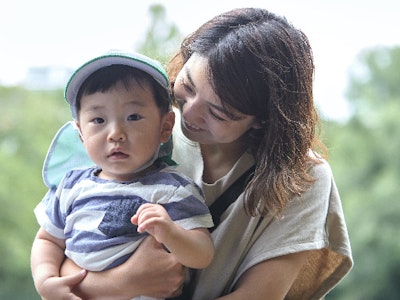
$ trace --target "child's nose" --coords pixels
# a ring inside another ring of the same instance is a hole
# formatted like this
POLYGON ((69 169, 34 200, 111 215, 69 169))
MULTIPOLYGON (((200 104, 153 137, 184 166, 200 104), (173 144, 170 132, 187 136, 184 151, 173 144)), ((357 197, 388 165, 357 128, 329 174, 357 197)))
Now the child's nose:
POLYGON ((123 126, 119 124, 114 124, 111 129, 109 135, 109 141, 114 142, 121 142, 126 140, 126 135, 123 126))

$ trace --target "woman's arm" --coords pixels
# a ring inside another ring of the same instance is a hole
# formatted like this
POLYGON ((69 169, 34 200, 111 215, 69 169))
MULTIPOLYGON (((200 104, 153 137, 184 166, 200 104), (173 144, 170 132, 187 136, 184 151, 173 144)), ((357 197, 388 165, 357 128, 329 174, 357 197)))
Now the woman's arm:
POLYGON ((296 278, 300 270, 307 258, 307 252, 300 252, 279 257, 267 260, 252 267, 243 274, 236 285, 235 290, 230 294, 217 299, 224 300, 240 300, 244 299, 261 300, 273 300, 284 299, 289 290, 296 278))
MULTIPOLYGON (((182 265, 178 263, 174 255, 166 252, 162 246, 151 237, 147 237, 141 244, 132 256, 123 264, 114 268, 100 272, 89 272, 82 282, 79 284, 74 292, 79 295, 84 299, 128 299, 142 295, 146 295, 158 298, 165 298, 179 295, 181 287, 184 281, 184 269, 182 265)), ((62 276, 73 273, 80 269, 68 259, 63 265, 61 272, 62 276)))

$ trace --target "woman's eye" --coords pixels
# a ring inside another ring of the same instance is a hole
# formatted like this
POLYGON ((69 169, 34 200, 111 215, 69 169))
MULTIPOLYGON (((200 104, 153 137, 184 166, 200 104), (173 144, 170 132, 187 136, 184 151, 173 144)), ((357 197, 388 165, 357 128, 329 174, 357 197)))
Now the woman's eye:
POLYGON ((226 121, 226 117, 221 116, 221 115, 216 113, 212 110, 210 108, 209 112, 211 116, 215 119, 219 121, 226 121))
POLYGON ((139 115, 137 114, 131 114, 133 115, 129 115, 128 118, 129 121, 137 121, 143 118, 139 115))
POLYGON ((194 91, 192 87, 185 82, 184 78, 181 78, 180 81, 180 83, 186 92, 191 94, 195 92, 194 91))

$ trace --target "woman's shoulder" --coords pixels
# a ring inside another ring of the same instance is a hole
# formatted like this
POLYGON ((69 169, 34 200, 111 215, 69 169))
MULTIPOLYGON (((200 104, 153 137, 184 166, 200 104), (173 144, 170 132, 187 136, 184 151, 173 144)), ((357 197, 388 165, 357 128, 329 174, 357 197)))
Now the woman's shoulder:
POLYGON ((322 183, 330 184, 333 178, 332 168, 331 167, 329 163, 326 159, 319 157, 315 157, 315 155, 313 155, 312 160, 313 158, 313 161, 309 171, 309 173, 316 181, 320 181, 322 183))

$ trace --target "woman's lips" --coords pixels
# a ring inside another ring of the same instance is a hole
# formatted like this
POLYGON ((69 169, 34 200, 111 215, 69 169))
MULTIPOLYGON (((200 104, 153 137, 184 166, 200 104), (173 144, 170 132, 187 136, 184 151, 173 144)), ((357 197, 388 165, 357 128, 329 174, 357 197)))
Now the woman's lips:
POLYGON ((185 128, 189 130, 189 131, 196 132, 202 131, 202 129, 186 121, 184 121, 184 124, 185 128))

